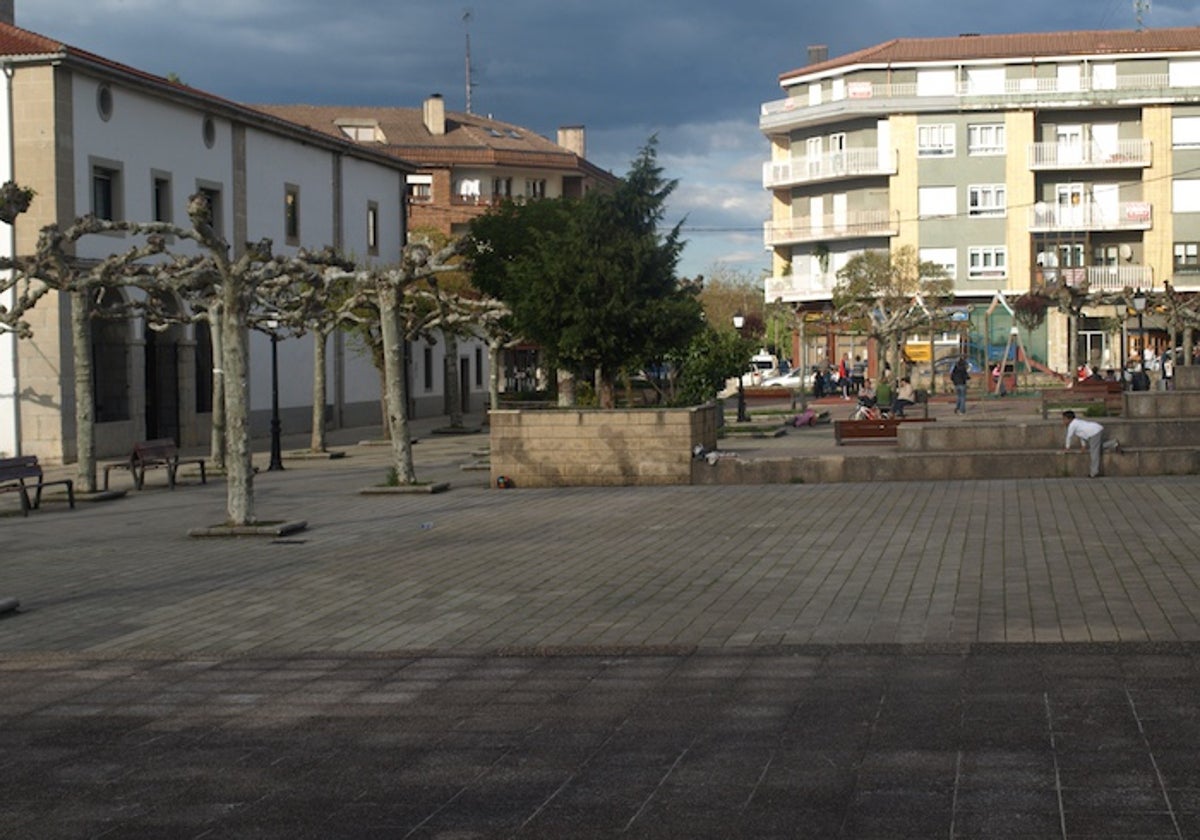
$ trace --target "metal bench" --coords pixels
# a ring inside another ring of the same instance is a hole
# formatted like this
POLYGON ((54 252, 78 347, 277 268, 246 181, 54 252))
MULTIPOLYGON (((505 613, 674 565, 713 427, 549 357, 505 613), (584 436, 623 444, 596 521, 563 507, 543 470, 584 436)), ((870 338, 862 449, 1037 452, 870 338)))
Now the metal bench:
POLYGON ((20 494, 22 514, 27 517, 30 510, 39 508, 43 488, 58 485, 66 486, 69 507, 74 509, 75 505, 72 479, 63 479, 46 481, 41 467, 36 456, 31 455, 0 459, 0 492, 16 492, 20 494), (35 491, 31 497, 30 491, 35 491))
POLYGON ((170 490, 175 488, 178 469, 181 465, 191 464, 199 466, 201 483, 206 484, 205 462, 203 458, 187 458, 181 460, 177 446, 173 439, 163 438, 136 443, 128 460, 104 465, 104 489, 109 490, 109 475, 111 470, 124 469, 131 472, 136 490, 143 489, 146 469, 166 468, 170 490))

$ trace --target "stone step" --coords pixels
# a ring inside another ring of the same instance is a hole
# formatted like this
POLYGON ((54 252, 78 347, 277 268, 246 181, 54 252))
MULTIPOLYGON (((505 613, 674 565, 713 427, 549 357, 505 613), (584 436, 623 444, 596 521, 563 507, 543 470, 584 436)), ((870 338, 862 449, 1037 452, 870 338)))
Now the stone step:
MULTIPOLYGON (((1018 454, 1036 450, 1049 450, 1063 447, 1065 430, 1060 419, 1023 422, 982 422, 902 424, 898 430, 896 450, 906 453, 1001 451, 1018 454)), ((1185 447, 1200 442, 1200 417, 1149 419, 1119 418, 1099 418, 1107 437, 1119 439, 1123 445, 1133 448, 1185 447)))
MULTIPOLYGON (((868 453, 818 455, 753 459, 720 459, 714 463, 698 462, 693 465, 693 485, 728 484, 824 483, 883 481, 913 481, 1060 478, 1088 477, 1089 455, 1077 448, 1068 453, 1061 450, 1061 441, 1056 448, 1040 448, 1021 451, 985 449, 948 452, 905 452, 894 448, 868 453)), ((1117 477, 1200 474, 1200 450, 1193 446, 1125 447, 1123 442, 1122 453, 1105 452, 1102 463, 1104 475, 1117 477)))

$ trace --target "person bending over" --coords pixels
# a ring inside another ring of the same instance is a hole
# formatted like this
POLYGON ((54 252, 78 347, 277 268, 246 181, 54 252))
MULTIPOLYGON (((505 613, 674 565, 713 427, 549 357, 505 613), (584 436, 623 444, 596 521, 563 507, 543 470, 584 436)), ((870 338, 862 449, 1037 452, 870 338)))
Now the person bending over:
POLYGON ((1101 454, 1103 449, 1114 449, 1119 455, 1122 451, 1118 439, 1104 440, 1104 427, 1098 422, 1076 417, 1075 411, 1067 410, 1062 413, 1063 423, 1066 428, 1064 451, 1070 450, 1073 439, 1079 439, 1081 449, 1088 449, 1090 456, 1089 477, 1098 477, 1101 473, 1101 454))

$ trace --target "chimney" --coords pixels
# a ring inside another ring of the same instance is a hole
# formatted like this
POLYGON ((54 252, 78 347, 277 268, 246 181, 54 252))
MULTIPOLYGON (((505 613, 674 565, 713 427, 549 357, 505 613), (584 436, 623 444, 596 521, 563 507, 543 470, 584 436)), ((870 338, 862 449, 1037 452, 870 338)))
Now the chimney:
POLYGON ((579 158, 586 158, 586 138, 584 125, 564 126, 558 129, 557 140, 558 145, 572 152, 579 158))
POLYGON ((808 65, 814 65, 828 60, 828 45, 811 45, 807 47, 808 65))
POLYGON ((426 99, 423 106, 423 121, 426 128, 432 135, 440 136, 445 134, 445 106, 441 94, 435 93, 426 99))
POLYGON ((0 23, 5 23, 11 25, 15 25, 14 7, 14 0, 0 0, 0 23))

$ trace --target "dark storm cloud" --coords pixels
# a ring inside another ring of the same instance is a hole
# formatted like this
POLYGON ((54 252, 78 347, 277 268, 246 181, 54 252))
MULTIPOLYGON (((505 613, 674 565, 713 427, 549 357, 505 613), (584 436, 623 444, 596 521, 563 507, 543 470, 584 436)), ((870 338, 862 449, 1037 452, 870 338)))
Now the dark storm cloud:
MULTIPOLYGON (((760 233, 769 209, 760 174, 769 149, 756 124, 761 103, 782 97, 778 75, 805 65, 808 45, 826 44, 832 57, 895 38, 1066 29, 1131 29, 1136 24, 1133 0, 1010 0, 1000 3, 975 0, 848 0, 821 4, 791 0, 470 0, 458 3, 381 0, 188 0, 16 0, 17 24, 157 75, 176 74, 188 84, 245 103, 418 105, 429 93, 442 93, 452 110, 465 108, 465 51, 469 33, 473 68, 473 109, 553 137, 558 125, 586 124, 589 159, 621 174, 647 137, 658 135, 660 163, 681 184, 672 201, 673 221, 685 217, 692 232, 685 259, 701 265, 724 258, 757 268, 767 266, 760 233)), ((1154 28, 1200 24, 1197 4, 1155 0, 1143 23, 1154 28)))

